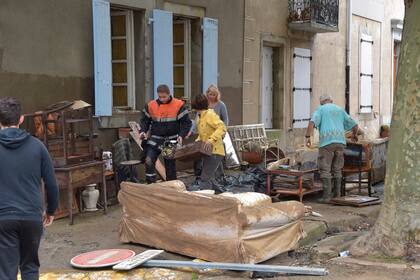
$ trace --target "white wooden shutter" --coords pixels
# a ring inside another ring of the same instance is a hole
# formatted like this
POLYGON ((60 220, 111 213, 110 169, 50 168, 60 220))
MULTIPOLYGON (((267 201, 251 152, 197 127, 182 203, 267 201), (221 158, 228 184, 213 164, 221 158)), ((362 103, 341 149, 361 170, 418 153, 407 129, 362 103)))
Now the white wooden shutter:
POLYGON ((154 96, 157 97, 156 90, 159 84, 164 84, 168 85, 172 94, 173 94, 173 25, 172 21, 173 17, 172 12, 154 9, 153 12, 153 50, 154 96))
POLYGON ((365 34, 361 34, 360 47, 360 76, 360 86, 359 109, 359 113, 371 113, 373 109, 372 98, 373 67, 372 69, 373 59, 372 54, 373 40, 372 36, 365 34))
POLYGON ((93 24, 93 36, 94 58, 94 67, 95 115, 100 116, 112 116, 112 106, 113 102, 112 97, 112 66, 111 62, 112 58, 111 53, 111 44, 110 3, 106 0, 92 0, 93 24))
POLYGON ((306 128, 310 119, 311 90, 311 62, 312 58, 310 49, 294 48, 293 61, 294 66, 293 87, 293 128, 306 128))
POLYGON ((218 80, 218 20, 210 18, 204 18, 203 21, 203 89, 202 89, 204 93, 211 84, 212 84, 217 86, 218 80))
POLYGON ((262 82, 261 88, 262 92, 261 93, 261 122, 265 124, 265 128, 273 128, 273 48, 264 46, 262 50, 262 71, 261 84, 262 82))

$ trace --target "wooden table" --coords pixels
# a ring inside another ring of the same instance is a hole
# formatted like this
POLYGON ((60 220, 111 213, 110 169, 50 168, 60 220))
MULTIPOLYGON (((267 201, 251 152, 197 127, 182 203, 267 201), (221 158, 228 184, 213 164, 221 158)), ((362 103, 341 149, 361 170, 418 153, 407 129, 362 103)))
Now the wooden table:
POLYGON ((306 170, 304 171, 288 169, 281 169, 277 170, 265 170, 267 178, 266 183, 266 194, 268 195, 277 194, 298 195, 301 203, 304 195, 311 193, 318 192, 322 190, 321 186, 313 181, 310 188, 303 188, 303 175, 313 174, 317 169, 306 170), (282 175, 293 176, 297 177, 298 185, 298 189, 285 188, 281 188, 271 189, 271 175, 282 175))
POLYGON ((104 214, 108 213, 107 212, 107 206, 105 173, 104 162, 102 161, 93 161, 84 163, 57 168, 55 168, 55 173, 59 187, 59 188, 64 190, 67 189, 68 195, 68 207, 70 223, 68 224, 73 225, 73 219, 72 206, 73 190, 79 188, 84 187, 90 184, 98 184, 102 188, 102 192, 104 204, 104 214))

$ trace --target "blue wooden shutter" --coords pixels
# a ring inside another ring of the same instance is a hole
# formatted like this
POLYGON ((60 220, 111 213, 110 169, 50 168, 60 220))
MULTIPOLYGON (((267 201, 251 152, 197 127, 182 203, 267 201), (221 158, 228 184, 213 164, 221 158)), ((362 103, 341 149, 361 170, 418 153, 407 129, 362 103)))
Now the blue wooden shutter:
POLYGON ((311 49, 294 48, 293 61, 294 72, 293 79, 293 128, 303 128, 307 127, 310 117, 311 93, 311 49))
POLYGON ((218 83, 218 19, 204 18, 203 21, 203 93, 207 90, 208 86, 212 84, 217 85, 218 83))
POLYGON ((172 94, 173 94, 173 25, 172 20, 173 16, 171 12, 155 9, 153 12, 153 44, 154 86, 154 96, 157 97, 157 93, 156 90, 158 85, 163 84, 168 85, 172 94))
POLYGON ((95 115, 100 116, 112 116, 112 71, 111 40, 110 7, 109 1, 105 0, 92 0, 93 22, 93 36, 94 58, 94 74, 95 96, 95 115))
POLYGON ((372 65, 373 61, 372 54, 373 40, 372 36, 365 34, 361 34, 360 47, 360 92, 359 113, 371 113, 373 109, 372 98, 373 69, 372 65))

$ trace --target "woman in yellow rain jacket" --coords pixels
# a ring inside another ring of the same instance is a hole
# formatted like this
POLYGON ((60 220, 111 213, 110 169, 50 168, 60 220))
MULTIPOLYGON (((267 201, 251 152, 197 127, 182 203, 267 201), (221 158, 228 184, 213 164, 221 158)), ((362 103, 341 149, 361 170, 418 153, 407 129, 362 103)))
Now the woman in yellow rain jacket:
POLYGON ((212 146, 212 156, 203 156, 203 165, 199 184, 201 189, 212 189, 212 185, 211 181, 214 177, 215 171, 225 155, 223 143, 223 138, 226 132, 226 128, 223 122, 213 109, 209 109, 208 99, 205 95, 201 94, 192 99, 192 108, 198 112, 198 117, 196 125, 198 134, 196 141, 203 141, 208 148, 212 146))

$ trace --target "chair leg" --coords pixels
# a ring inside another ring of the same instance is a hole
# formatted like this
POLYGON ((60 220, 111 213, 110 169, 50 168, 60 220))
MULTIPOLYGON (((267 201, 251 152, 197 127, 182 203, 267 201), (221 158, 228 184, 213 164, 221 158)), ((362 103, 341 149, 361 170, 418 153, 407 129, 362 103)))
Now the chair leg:
POLYGON ((371 189, 372 184, 371 181, 371 171, 369 171, 368 174, 368 194, 370 198, 372 196, 371 189))
POLYGON ((346 188, 345 190, 346 182, 346 177, 344 173, 342 178, 341 185, 341 196, 346 196, 346 188))
POLYGON ((358 188, 358 192, 359 196, 361 194, 362 182, 362 173, 363 172, 359 171, 358 176, 359 176, 358 181, 358 185, 359 183, 358 188))

